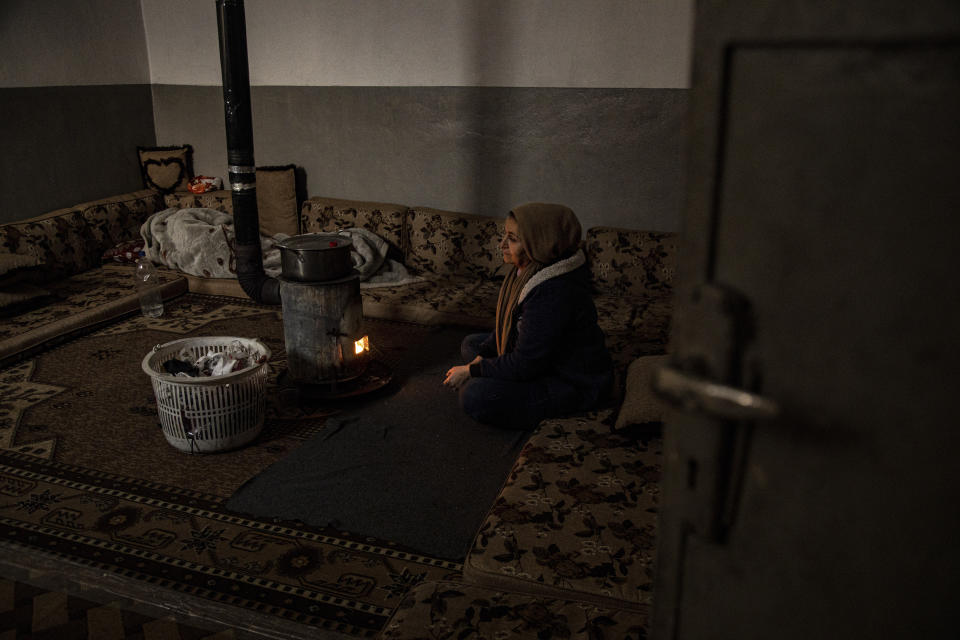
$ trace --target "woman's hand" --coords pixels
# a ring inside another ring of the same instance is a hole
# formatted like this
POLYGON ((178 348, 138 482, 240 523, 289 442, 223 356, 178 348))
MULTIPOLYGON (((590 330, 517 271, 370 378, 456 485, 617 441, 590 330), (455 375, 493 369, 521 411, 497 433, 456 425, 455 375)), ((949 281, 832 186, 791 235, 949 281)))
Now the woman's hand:
POLYGON ((443 381, 443 385, 450 387, 454 389, 459 389, 470 377, 469 365, 461 365, 459 366, 454 366, 447 371, 445 380, 443 381))
POLYGON ((448 386, 454 389, 458 389, 471 377, 469 368, 472 364, 479 363, 483 358, 478 354, 469 364, 460 366, 453 367, 447 371, 445 380, 443 381, 443 385, 448 386))

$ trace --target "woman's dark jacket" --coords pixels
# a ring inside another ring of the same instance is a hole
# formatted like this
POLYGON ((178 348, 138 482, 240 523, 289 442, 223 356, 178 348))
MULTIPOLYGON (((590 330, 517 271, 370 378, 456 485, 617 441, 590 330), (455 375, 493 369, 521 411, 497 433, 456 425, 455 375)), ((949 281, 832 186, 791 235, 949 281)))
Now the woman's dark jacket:
MULTIPOLYGON (((597 323, 597 313, 591 296, 589 271, 585 265, 571 271, 549 279, 535 286, 517 306, 511 331, 508 349, 503 355, 487 358, 471 366, 471 375, 517 381, 527 381, 547 376, 557 377, 575 387, 583 396, 583 406, 592 406, 611 388, 613 364, 604 343, 604 336, 597 323)), ((480 347, 480 353, 496 353, 495 337, 493 333, 480 347)))

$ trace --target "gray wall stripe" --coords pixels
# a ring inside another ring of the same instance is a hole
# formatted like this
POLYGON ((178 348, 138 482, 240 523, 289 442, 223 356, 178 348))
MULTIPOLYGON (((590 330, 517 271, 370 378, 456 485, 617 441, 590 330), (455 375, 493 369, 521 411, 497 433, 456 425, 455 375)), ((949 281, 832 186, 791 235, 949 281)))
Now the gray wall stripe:
POLYGON ((9 222, 39 215, 58 208, 142 188, 136 146, 155 144, 150 84, 125 84, 18 88, 0 88, 0 138, 4 144, 4 153, 0 155, 0 222, 9 222))
MULTIPOLYGON (((305 169, 308 195, 374 200, 501 216, 515 204, 528 201, 559 201, 575 209, 585 228, 599 224, 670 231, 678 229, 682 194, 682 167, 687 89, 579 89, 468 87, 337 87, 253 86, 252 91, 256 162, 259 166, 294 163, 305 169)), ((199 174, 227 177, 222 90, 216 86, 154 85, 154 111, 158 144, 193 144, 195 168, 199 174)))

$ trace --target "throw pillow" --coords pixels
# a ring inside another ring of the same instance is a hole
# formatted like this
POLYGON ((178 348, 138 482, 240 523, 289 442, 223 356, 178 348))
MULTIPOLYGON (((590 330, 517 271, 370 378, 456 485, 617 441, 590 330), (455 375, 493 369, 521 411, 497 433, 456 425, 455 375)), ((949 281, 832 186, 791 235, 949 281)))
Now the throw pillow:
POLYGON ((169 193, 175 191, 188 191, 189 180, 193 177, 192 156, 192 145, 183 145, 179 146, 137 147, 144 187, 155 189, 163 193, 169 193))
POLYGON ((257 206, 261 234, 271 236, 281 233, 293 235, 299 234, 299 221, 295 173, 295 165, 268 167, 257 167, 256 172, 257 206))
POLYGON ((655 372, 658 368, 667 364, 669 359, 669 355, 643 356, 633 361, 628 367, 624 399, 613 429, 624 429, 632 425, 663 421, 665 414, 666 405, 658 398, 652 388, 653 377, 655 372))

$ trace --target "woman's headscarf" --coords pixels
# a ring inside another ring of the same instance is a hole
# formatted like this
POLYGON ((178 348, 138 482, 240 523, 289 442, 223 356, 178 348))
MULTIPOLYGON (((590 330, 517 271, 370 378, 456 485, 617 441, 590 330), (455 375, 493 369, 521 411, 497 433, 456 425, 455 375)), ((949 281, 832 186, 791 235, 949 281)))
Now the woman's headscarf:
POLYGON ((574 212, 566 206, 546 203, 528 203, 514 208, 509 214, 516 220, 521 242, 531 261, 518 277, 515 267, 509 271, 500 290, 497 306, 495 332, 498 354, 502 356, 510 347, 509 336, 518 299, 524 284, 538 271, 544 267, 571 256, 580 248, 582 228, 574 212))

